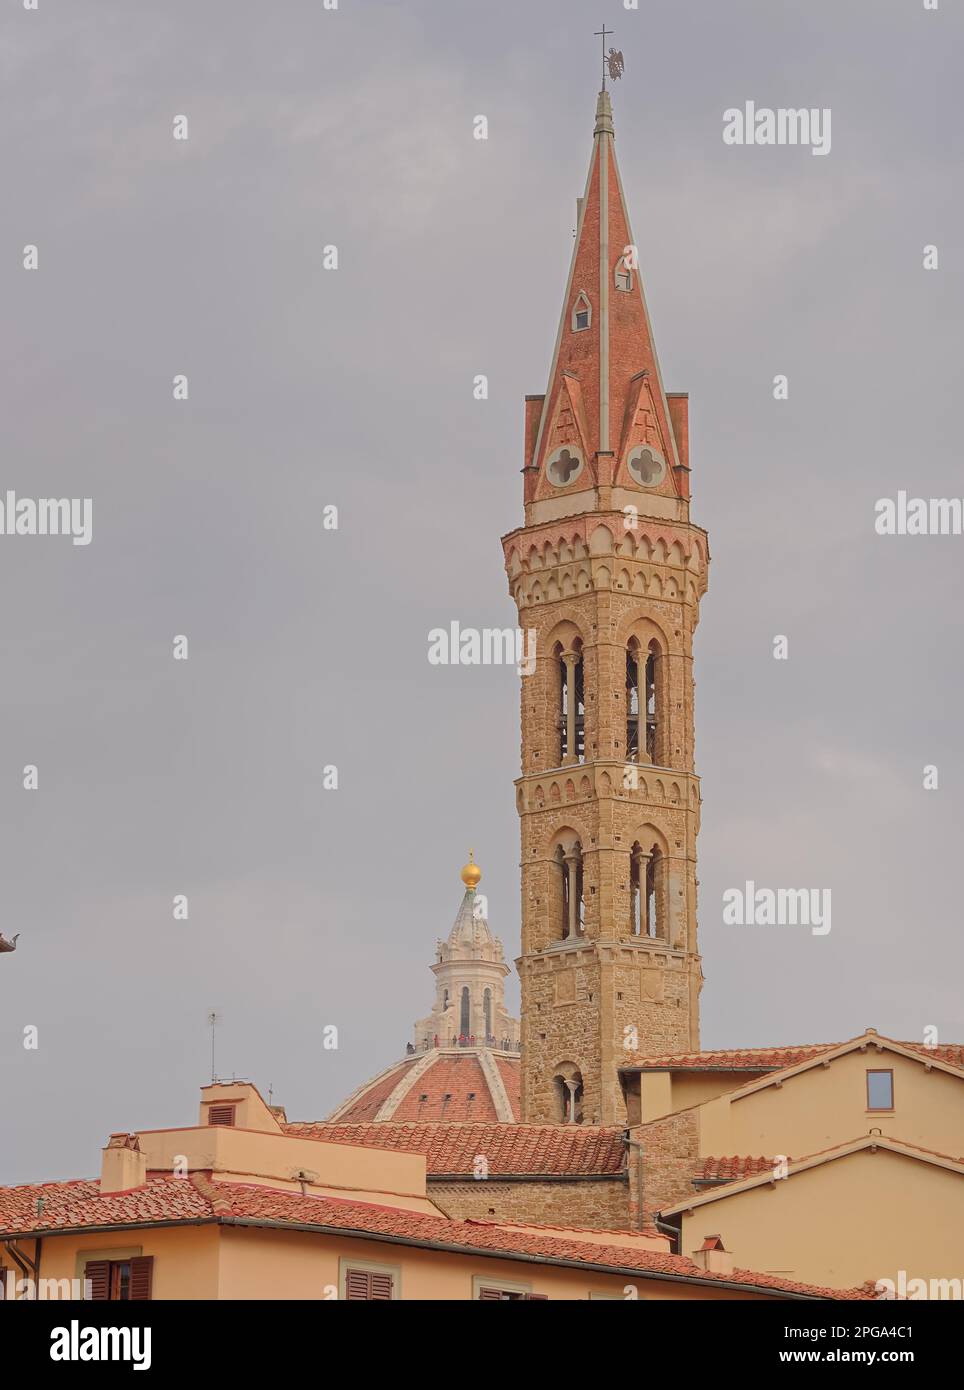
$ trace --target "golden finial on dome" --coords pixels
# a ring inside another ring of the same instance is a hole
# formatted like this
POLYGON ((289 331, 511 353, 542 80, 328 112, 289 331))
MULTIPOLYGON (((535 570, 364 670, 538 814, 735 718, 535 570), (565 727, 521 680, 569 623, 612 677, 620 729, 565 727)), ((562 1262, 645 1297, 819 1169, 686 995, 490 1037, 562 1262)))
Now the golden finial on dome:
POLYGON ((470 849, 469 862, 461 869, 461 878, 466 887, 472 891, 476 888, 481 878, 481 871, 474 862, 474 854, 470 849))

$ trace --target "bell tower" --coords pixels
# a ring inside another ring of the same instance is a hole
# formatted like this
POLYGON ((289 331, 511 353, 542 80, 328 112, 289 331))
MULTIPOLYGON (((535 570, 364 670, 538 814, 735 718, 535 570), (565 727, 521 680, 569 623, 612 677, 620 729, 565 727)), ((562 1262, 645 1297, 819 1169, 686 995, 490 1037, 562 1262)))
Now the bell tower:
POLYGON ((709 560, 706 532, 690 523, 687 396, 664 391, 616 160, 610 95, 599 93, 591 158, 547 390, 525 399, 524 525, 502 538, 507 572, 522 630, 535 632, 535 658, 521 679, 522 769, 515 786, 521 826, 522 920, 522 1120, 529 1122, 619 1124, 625 1117, 617 1069, 634 1055, 699 1049, 698 1001, 702 978, 697 942, 695 857, 701 798, 694 763, 692 646, 709 560))

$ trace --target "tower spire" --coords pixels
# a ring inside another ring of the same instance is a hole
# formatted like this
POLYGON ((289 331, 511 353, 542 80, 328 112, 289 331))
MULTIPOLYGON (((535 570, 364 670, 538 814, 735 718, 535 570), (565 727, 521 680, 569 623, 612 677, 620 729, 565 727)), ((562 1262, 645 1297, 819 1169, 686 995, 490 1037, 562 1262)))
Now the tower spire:
MULTIPOLYGON (((604 87, 597 96, 591 158, 583 197, 579 198, 576 234, 546 393, 526 400, 525 498, 528 518, 607 509, 613 501, 662 514, 689 504, 685 397, 666 396, 641 279, 638 248, 632 232, 616 158, 611 94, 604 87)), ((610 70, 621 57, 610 53, 610 70)))
MULTIPOLYGON (((631 1052, 691 1051, 699 1045, 698 999, 702 981, 696 923, 696 850, 700 797, 694 765, 692 640, 707 579, 707 536, 689 521, 686 396, 665 393, 616 160, 610 92, 598 93, 591 158, 546 393, 525 400, 525 525, 503 538, 506 568, 521 627, 536 631, 537 662, 522 684, 522 769, 515 786, 522 841, 522 953, 519 960, 523 1005, 522 1112, 526 1122, 622 1123, 626 1115, 617 1073, 631 1052)), ((611 49, 606 63, 611 78, 622 71, 622 57, 611 49)))

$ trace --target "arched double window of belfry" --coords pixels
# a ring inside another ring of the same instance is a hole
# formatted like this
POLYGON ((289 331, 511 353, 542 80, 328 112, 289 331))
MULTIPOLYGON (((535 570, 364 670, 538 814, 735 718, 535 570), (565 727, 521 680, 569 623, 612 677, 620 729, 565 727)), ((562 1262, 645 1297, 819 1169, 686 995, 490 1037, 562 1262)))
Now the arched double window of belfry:
POLYGON ((632 935, 655 940, 669 941, 668 917, 667 860, 659 844, 646 838, 642 844, 638 839, 632 846, 630 872, 630 931, 632 935))
POLYGON ((459 1025, 460 1033, 460 1037, 467 1038, 471 1035, 471 1021, 470 994, 468 986, 464 986, 461 991, 460 1010, 460 1021, 459 1025))
POLYGON ((491 1045, 494 1041, 492 1011, 492 994, 490 988, 485 988, 483 998, 483 1008, 486 1045, 491 1045))
POLYGON ((581 842, 577 839, 557 843, 553 856, 556 878, 553 895, 556 908, 558 927, 558 939, 569 940, 583 935, 585 930, 585 901, 583 857, 581 842))
POLYGON ((553 1077, 553 1118, 555 1123, 578 1124, 583 1123, 583 1082, 580 1070, 574 1064, 566 1062, 559 1065, 553 1077))
POLYGON ((662 764, 661 734, 659 714, 662 707, 662 686, 664 667, 659 642, 653 638, 645 649, 636 637, 632 637, 628 644, 626 654, 626 744, 627 762, 662 764))
POLYGON ((581 639, 576 638, 570 648, 565 648, 558 642, 555 648, 555 659, 557 667, 557 718, 559 757, 559 765, 585 761, 585 697, 584 662, 581 639))

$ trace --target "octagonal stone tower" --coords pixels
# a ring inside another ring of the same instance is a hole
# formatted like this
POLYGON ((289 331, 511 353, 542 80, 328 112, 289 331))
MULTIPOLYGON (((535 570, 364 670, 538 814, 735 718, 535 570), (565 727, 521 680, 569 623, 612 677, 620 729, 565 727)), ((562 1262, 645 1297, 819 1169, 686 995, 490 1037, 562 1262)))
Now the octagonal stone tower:
POLYGON ((710 561, 706 533, 690 523, 687 396, 664 392, 615 156, 609 93, 598 98, 593 147, 547 392, 526 399, 524 461, 525 525, 503 538, 506 567, 521 629, 535 633, 535 662, 521 682, 522 772, 516 783, 522 853, 522 1120, 619 1124, 625 1117, 617 1070, 628 1053, 692 1051, 699 1048, 698 1004, 702 978, 697 942, 696 843, 701 796, 694 766, 692 643, 710 561))

